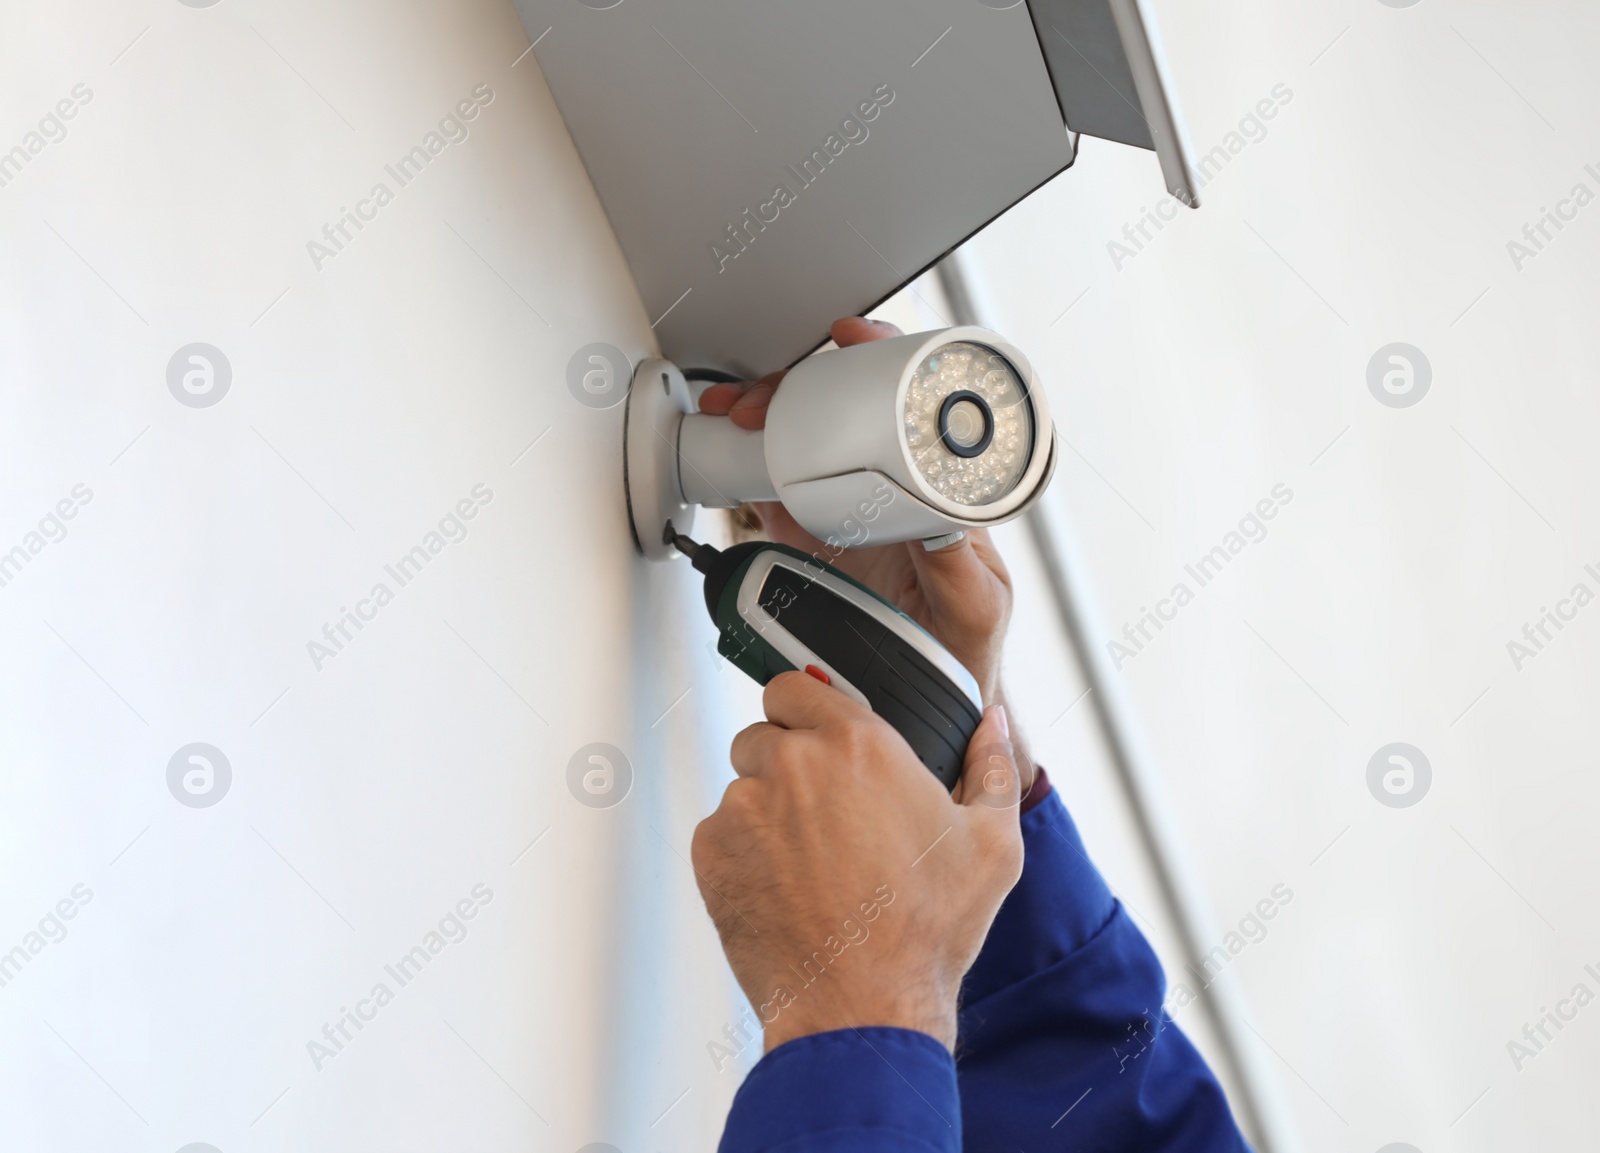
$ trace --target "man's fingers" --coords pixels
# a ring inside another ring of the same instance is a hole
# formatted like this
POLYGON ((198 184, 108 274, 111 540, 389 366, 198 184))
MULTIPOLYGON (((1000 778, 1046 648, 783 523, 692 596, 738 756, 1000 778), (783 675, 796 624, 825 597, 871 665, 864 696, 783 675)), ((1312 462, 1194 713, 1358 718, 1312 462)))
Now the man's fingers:
POLYGON ((1008 720, 1003 706, 994 704, 987 709, 968 747, 962 776, 957 789, 959 803, 966 807, 983 807, 1003 810, 1016 808, 1020 803, 1020 781, 1013 748, 1010 739, 1008 720))
POLYGON ((768 722, 757 722, 740 731, 735 737, 730 748, 730 759, 735 772, 741 777, 759 777, 770 759, 771 752, 777 741, 786 735, 786 730, 779 726, 768 722))
MULTIPOLYGON (((764 409, 776 384, 786 375, 784 370, 765 375, 756 381, 722 382, 711 384, 700 394, 699 405, 700 412, 711 415, 731 415, 734 409, 740 409, 743 420, 753 419, 754 413, 748 410, 761 409, 761 419, 764 424, 764 409)), ((762 427, 758 425, 742 424, 743 427, 762 427)))
POLYGON ((786 729, 815 729, 840 716, 842 711, 863 709, 843 694, 804 672, 785 672, 769 681, 763 695, 763 710, 771 723, 786 729))
POLYGON ((857 317, 847 317, 834 321, 830 328, 830 334, 837 345, 841 348, 886 338, 903 335, 898 327, 888 322, 857 317))
POLYGON ((1009 576, 995 551, 990 545, 987 529, 967 529, 961 541, 933 552, 919 546, 908 549, 920 585, 935 600, 971 598, 972 591, 995 577, 1008 584, 1009 576))
MULTIPOLYGON (((737 427, 760 431, 765 425, 767 410, 774 392, 785 375, 785 371, 778 371, 762 377, 755 382, 721 383, 710 385, 701 395, 699 404, 701 413, 713 415, 728 415, 737 427)), ((835 321, 829 332, 840 348, 902 334, 897 327, 887 322, 851 317, 835 321)))
POLYGON ((777 387, 777 380, 764 380, 751 387, 746 393, 733 404, 728 414, 736 426, 756 431, 765 427, 768 408, 773 394, 777 387))
POLYGON ((736 402, 742 398, 750 386, 746 383, 717 383, 710 386, 701 394, 699 404, 701 412, 710 415, 727 415, 736 402))

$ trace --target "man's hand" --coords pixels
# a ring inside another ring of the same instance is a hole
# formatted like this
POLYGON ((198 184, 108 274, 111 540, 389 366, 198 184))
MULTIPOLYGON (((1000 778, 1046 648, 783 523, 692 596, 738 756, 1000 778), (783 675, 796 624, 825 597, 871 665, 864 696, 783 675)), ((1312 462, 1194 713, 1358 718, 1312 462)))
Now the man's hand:
MULTIPOLYGON (((934 635, 975 675, 985 704, 1001 703, 1000 674, 1001 652, 1013 602, 1010 577, 986 530, 968 530, 963 542, 931 553, 918 541, 870 547, 856 547, 837 552, 802 529, 779 502, 755 504, 767 538, 819 557, 880 593, 934 635)), ((717 384, 705 390, 700 402, 703 413, 728 415, 740 428, 764 428, 769 403, 784 374, 779 371, 751 384, 717 384)), ((836 320, 830 331, 840 348, 900 335, 895 325, 858 318, 836 320)))
POLYGON ((805 674, 790 672, 773 679, 764 692, 767 721, 742 730, 730 754, 739 778, 729 785, 718 809, 698 826, 692 844, 693 865, 731 967, 763 1021, 767 1050, 801 1035, 849 1027, 895 1026, 924 1032, 953 1047, 960 981, 980 949, 1001 902, 1020 876, 1023 854, 1017 812, 1020 790, 1003 708, 989 708, 973 740, 955 797, 948 794, 892 727, 862 706, 805 674))

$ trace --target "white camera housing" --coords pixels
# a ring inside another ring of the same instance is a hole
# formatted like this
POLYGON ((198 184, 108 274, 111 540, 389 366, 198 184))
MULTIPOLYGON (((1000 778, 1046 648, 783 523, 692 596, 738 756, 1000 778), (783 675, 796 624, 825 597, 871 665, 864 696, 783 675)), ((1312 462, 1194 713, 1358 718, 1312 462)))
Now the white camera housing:
POLYGON ((764 431, 741 430, 725 417, 696 414, 688 386, 675 365, 648 359, 636 370, 627 409, 625 481, 633 530, 643 553, 659 560, 678 555, 662 538, 669 519, 678 532, 691 532, 694 506, 733 507, 748 501, 779 500, 803 528, 834 547, 858 547, 937 537, 1012 520, 1040 497, 1053 472, 1057 450, 1046 398, 1026 357, 1011 342, 984 328, 963 326, 871 342, 812 355, 791 368, 772 399, 764 431))

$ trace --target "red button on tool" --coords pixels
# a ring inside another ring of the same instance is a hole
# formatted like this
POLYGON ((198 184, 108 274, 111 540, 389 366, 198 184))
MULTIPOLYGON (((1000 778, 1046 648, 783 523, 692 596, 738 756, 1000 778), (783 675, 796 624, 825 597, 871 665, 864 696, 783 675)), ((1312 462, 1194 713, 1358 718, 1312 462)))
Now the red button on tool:
POLYGON ((805 668, 805 672, 825 685, 831 685, 831 681, 828 675, 820 668, 809 663, 805 668))

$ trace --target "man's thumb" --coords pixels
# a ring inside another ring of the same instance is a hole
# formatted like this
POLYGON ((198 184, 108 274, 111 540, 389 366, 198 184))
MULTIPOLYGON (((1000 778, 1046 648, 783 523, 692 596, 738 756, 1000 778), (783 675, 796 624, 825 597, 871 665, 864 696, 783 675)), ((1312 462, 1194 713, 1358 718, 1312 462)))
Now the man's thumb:
POLYGON ((967 748, 962 776, 958 788, 958 801, 965 806, 981 806, 999 809, 1013 809, 1020 804, 1020 780, 1009 732, 1009 722, 1003 705, 997 704, 987 708, 967 748))
POLYGON ((931 552, 915 541, 909 547, 910 559, 920 585, 935 598, 959 597, 974 586, 975 582, 989 575, 974 546, 973 530, 967 530, 957 542, 931 552))

